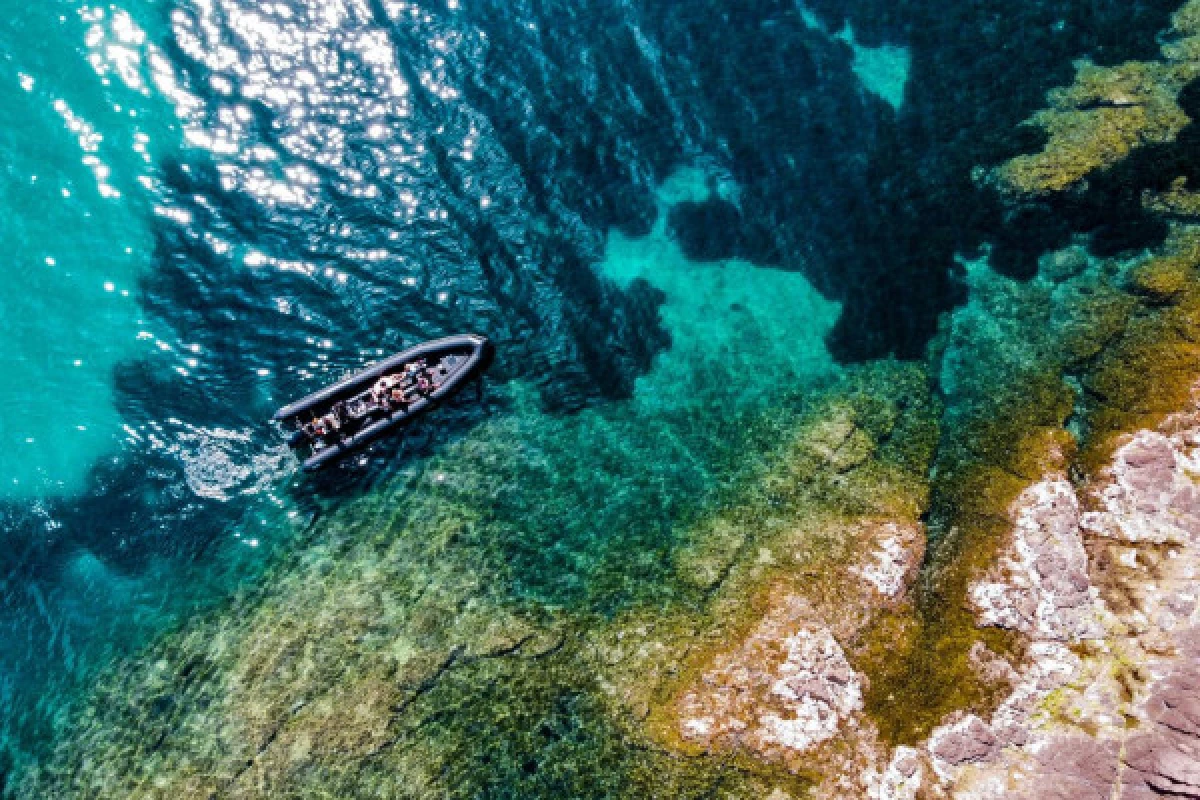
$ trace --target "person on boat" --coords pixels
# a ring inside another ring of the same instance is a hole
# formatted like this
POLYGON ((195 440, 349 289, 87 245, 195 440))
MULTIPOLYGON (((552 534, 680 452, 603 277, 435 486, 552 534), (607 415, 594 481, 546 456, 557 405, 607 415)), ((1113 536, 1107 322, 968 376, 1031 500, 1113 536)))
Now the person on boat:
POLYGON ((313 431, 317 438, 323 441, 326 441, 335 437, 339 439, 343 438, 342 425, 337 413, 332 411, 327 414, 313 421, 313 431))
POLYGON ((370 398, 377 408, 387 410, 388 397, 391 386, 390 376, 382 376, 374 385, 370 391, 370 398))
POLYGON ((370 412, 370 404, 360 396, 352 399, 350 403, 346 405, 346 413, 349 419, 357 421, 362 419, 370 412))
POLYGON ((386 375, 379 378, 379 380, 374 384, 369 393, 370 398, 376 409, 386 411, 389 409, 391 393, 398 380, 396 376, 392 375, 386 375))
POLYGON ((425 359, 421 358, 406 365, 404 372, 404 377, 406 380, 413 381, 426 372, 427 368, 425 359))
POLYGON ((339 400, 332 407, 329 415, 333 421, 333 427, 339 439, 344 439, 350 432, 355 423, 358 418, 353 412, 345 400, 339 400))

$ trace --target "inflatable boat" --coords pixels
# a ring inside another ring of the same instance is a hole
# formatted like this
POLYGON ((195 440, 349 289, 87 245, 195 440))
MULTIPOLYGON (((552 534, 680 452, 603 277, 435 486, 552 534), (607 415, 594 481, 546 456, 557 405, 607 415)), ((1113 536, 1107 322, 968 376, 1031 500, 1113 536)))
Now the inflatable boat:
POLYGON ((481 376, 494 360, 494 345, 484 336, 465 334, 427 342, 392 356, 333 385, 278 410, 272 418, 294 429, 288 442, 293 448, 310 450, 303 462, 304 470, 317 470, 367 446, 389 432, 397 431, 416 418, 437 407, 465 386, 481 376))

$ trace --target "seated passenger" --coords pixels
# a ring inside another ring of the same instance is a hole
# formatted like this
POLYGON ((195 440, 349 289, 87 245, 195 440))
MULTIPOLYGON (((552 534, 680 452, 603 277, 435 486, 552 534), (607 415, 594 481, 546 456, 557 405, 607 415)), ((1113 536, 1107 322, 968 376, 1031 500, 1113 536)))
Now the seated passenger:
POLYGON ((384 378, 380 378, 374 386, 369 390, 369 395, 371 402, 380 407, 384 407, 386 402, 388 387, 384 378))

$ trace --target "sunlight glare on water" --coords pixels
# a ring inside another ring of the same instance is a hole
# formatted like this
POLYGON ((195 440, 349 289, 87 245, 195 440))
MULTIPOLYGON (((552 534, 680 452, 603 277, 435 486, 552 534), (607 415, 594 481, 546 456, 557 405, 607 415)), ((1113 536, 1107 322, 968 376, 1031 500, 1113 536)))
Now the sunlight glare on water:
POLYGON ((0 335, 10 345, 0 349, 0 408, 0 496, 46 496, 78 491, 92 461, 118 448, 124 435, 112 393, 113 369, 120 360, 148 355, 156 339, 137 304, 139 285, 153 250, 142 186, 151 173, 151 154, 176 135, 138 72, 146 35, 129 14, 114 6, 92 8, 69 2, 49 2, 37 14, 9 13, 0 34, 7 56, 0 64, 0 145, 7 166, 0 178, 0 236, 6 244, 7 279, 0 283, 0 335))

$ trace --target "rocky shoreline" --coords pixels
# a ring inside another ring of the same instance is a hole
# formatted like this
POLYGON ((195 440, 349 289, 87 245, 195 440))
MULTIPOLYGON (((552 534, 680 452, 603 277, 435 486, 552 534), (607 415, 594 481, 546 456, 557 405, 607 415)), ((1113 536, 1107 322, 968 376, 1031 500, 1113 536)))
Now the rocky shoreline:
MULTIPOLYGON (((1021 631, 1027 638, 1018 657, 1003 657, 977 642, 969 654, 980 679, 1003 681, 1009 690, 991 713, 956 712, 916 745, 886 746, 863 707, 863 690, 870 677, 852 668, 840 642, 852 642, 868 615, 911 594, 925 539, 887 522, 862 536, 876 547, 862 563, 845 568, 862 580, 859 607, 830 609, 780 587, 767 591, 767 611, 741 640, 720 651, 671 708, 679 740, 704 751, 732 751, 800 773, 822 775, 810 796, 910 800, 917 798, 1135 798, 1200 796, 1200 591, 1195 580, 1200 573, 1200 412, 1171 415, 1159 428, 1127 436, 1097 480, 1079 489, 1062 474, 1050 473, 1023 492, 1009 510, 1010 532, 994 565, 970 585, 970 602, 976 625, 1021 631)), ((789 796, 777 788, 772 798, 789 796)))

